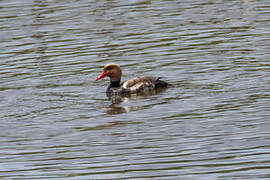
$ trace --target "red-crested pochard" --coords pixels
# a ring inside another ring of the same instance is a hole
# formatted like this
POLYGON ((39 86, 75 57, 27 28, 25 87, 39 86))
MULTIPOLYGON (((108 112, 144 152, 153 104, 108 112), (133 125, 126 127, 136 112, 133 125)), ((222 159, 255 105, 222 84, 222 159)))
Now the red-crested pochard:
POLYGON ((110 64, 105 65, 103 70, 102 73, 94 80, 96 81, 106 76, 110 77, 110 84, 107 89, 106 92, 108 94, 117 94, 119 95, 137 93, 149 92, 154 90, 158 88, 167 87, 168 83, 164 81, 160 80, 160 77, 139 77, 128 80, 122 83, 120 83, 122 74, 121 68, 116 64, 112 63, 108 63, 110 64))

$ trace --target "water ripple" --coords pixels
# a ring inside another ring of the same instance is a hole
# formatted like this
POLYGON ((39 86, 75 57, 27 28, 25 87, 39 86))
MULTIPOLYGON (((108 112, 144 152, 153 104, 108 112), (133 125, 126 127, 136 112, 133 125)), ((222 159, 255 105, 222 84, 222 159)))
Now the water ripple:
POLYGON ((117 1, 48 1, 34 0, 33 2, 23 1, 1 2, 0 15, 1 32, 0 53, 0 116, 1 122, 0 133, 1 177, 11 179, 21 178, 46 179, 50 178, 81 179, 233 179, 246 179, 269 178, 269 122, 269 76, 269 7, 267 1, 185 1, 159 1, 139 0, 117 1), (146 96, 133 96, 112 101, 106 97, 105 92, 108 80, 94 82, 95 77, 101 72, 104 63, 115 62, 122 66, 124 80, 137 76, 161 76, 173 86, 166 90, 146 96))

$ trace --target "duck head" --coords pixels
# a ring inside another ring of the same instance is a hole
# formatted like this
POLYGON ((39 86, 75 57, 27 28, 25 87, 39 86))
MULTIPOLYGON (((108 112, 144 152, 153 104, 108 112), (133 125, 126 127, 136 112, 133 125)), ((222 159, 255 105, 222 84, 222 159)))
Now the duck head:
POLYGON ((122 73, 121 69, 118 65, 113 63, 108 63, 110 64, 105 65, 102 72, 95 80, 96 81, 106 76, 108 76, 109 77, 111 82, 115 82, 119 81, 120 83, 122 73))

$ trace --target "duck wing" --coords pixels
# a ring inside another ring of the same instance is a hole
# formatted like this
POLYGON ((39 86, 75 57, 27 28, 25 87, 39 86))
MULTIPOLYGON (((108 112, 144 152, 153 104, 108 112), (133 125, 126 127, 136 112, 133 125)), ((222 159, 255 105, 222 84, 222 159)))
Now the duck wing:
POLYGON ((166 85, 167 83, 163 81, 159 80, 161 79, 157 77, 138 77, 126 81, 122 84, 122 88, 126 91, 129 91, 131 93, 143 92, 147 91, 151 91, 155 89, 156 88, 160 87, 164 87, 168 86, 166 85))

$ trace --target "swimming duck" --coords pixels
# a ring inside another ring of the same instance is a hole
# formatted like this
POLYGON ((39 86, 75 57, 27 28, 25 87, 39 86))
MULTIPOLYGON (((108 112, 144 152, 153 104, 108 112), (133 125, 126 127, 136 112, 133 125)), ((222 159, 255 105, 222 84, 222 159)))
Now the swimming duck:
POLYGON ((160 80, 160 77, 137 77, 126 81, 122 83, 120 83, 121 81, 122 71, 120 67, 116 64, 114 63, 110 63, 106 65, 105 65, 102 72, 95 80, 96 81, 104 77, 108 76, 110 79, 110 84, 105 92, 109 95, 115 94, 118 95, 124 95, 138 93, 150 92, 155 90, 155 89, 168 86, 168 83, 164 81, 160 80))

